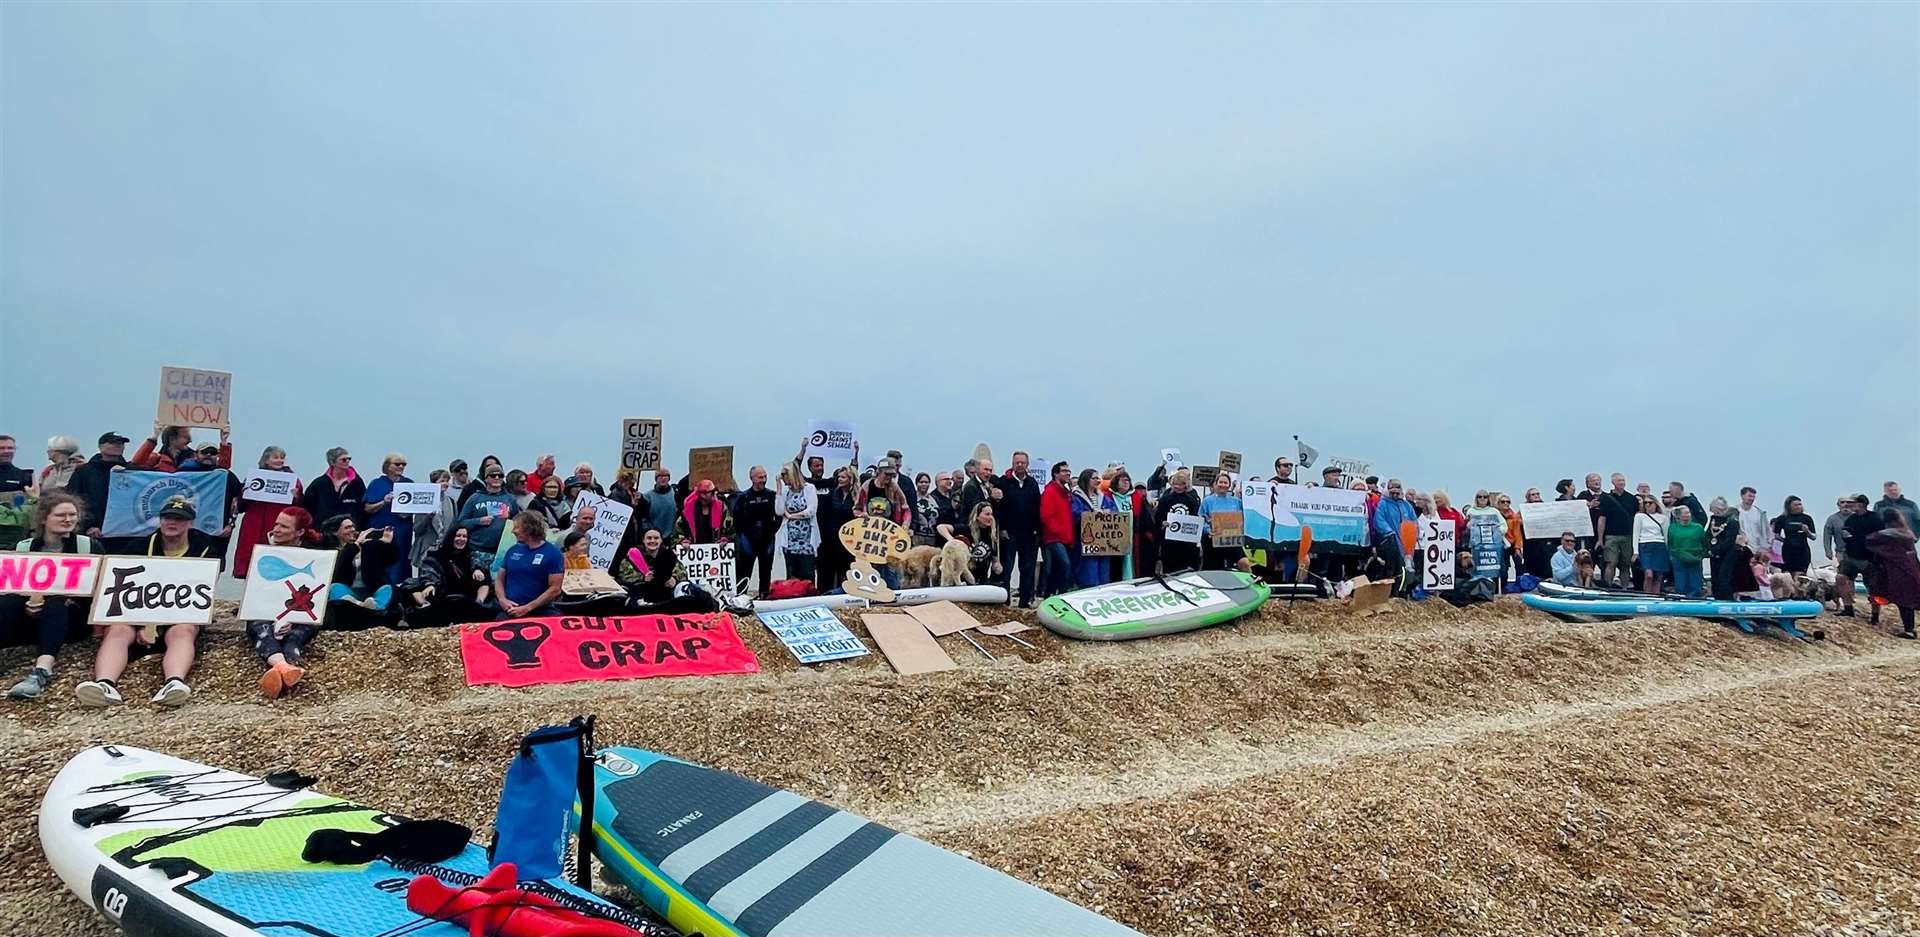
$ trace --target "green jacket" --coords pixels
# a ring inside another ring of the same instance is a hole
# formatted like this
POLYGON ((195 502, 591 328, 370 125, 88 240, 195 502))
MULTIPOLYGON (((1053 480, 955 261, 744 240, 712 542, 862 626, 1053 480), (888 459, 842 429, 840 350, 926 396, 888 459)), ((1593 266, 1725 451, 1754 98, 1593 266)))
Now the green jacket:
POLYGON ((1690 521, 1685 523, 1675 522, 1668 524, 1667 539, 1670 557, 1673 562, 1687 562, 1697 564, 1705 557, 1707 549, 1706 530, 1700 525, 1690 521))

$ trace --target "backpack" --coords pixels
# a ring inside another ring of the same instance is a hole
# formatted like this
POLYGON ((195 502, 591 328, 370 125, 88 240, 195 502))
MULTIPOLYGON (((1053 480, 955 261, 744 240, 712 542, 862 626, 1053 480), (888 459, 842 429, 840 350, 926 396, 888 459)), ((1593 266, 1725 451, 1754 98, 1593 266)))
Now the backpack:
POLYGON ((769 599, 787 599, 815 595, 815 588, 813 582, 803 579, 789 578, 770 584, 769 599))

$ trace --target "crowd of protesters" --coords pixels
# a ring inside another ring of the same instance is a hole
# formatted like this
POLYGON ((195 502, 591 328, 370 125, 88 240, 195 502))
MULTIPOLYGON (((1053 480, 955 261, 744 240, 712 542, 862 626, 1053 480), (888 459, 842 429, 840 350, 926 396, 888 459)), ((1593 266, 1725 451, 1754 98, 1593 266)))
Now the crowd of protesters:
MULTIPOLYGON (((371 479, 362 475, 345 447, 326 450, 324 471, 295 485, 292 505, 246 500, 227 439, 195 447, 186 428, 158 426, 129 459, 125 435, 102 433, 90 458, 68 436, 48 439, 43 469, 16 466, 16 440, 0 434, 0 545, 24 551, 225 558, 232 547, 232 575, 244 578, 257 544, 337 551, 326 628, 423 626, 550 614, 563 607, 562 570, 585 566, 596 507, 578 499, 587 492, 633 509, 609 571, 627 595, 595 599, 624 609, 675 612, 713 610, 716 598, 687 587, 675 546, 733 542, 742 590, 762 596, 833 592, 855 562, 836 534, 855 517, 884 517, 908 529, 916 546, 963 549, 972 580, 1007 588, 1009 601, 1024 609, 1053 594, 1125 579, 1199 569, 1239 569, 1279 582, 1316 583, 1326 591, 1353 576, 1395 580, 1401 593, 1423 596, 1403 531, 1429 521, 1453 525, 1462 556, 1459 590, 1520 591, 1539 581, 1692 597, 1787 599, 1813 587, 1816 555, 1833 561, 1832 599, 1841 615, 1856 615, 1855 580, 1866 583, 1875 620, 1883 602, 1898 609, 1904 637, 1913 638, 1920 591, 1915 545, 1920 509, 1889 480, 1877 502, 1860 493, 1840 496, 1833 515, 1818 523, 1795 496, 1770 517, 1753 487, 1705 506, 1678 481, 1657 492, 1618 473, 1558 481, 1554 501, 1586 501, 1592 531, 1527 532, 1522 509, 1507 492, 1479 490, 1463 512, 1445 490, 1416 491, 1395 478, 1350 477, 1331 465, 1307 478, 1286 455, 1274 460, 1271 483, 1334 486, 1364 491, 1368 535, 1363 545, 1314 542, 1302 571, 1292 543, 1261 551, 1214 531, 1213 519, 1242 511, 1235 477, 1221 471, 1200 491, 1188 468, 1161 464, 1140 484, 1125 465, 1079 468, 1058 461, 1036 472, 1026 451, 1014 451, 1003 471, 989 458, 971 458, 950 471, 908 473, 899 449, 863 467, 859 454, 839 466, 800 450, 774 474, 754 465, 737 492, 666 469, 621 469, 605 487, 587 462, 562 475, 551 453, 521 471, 488 454, 474 471, 464 458, 426 473, 441 495, 431 513, 395 513, 395 485, 412 483, 406 456, 387 452, 371 479), (193 526, 203 506, 177 496, 160 507, 156 532, 131 539, 101 535, 113 471, 225 472, 219 531, 211 536, 193 526), (1122 512, 1132 519, 1133 548, 1120 557, 1083 553, 1080 519, 1089 512, 1122 512), (1198 544, 1165 537, 1174 514, 1200 518, 1198 544), (1497 575, 1471 561, 1475 554, 1500 557, 1497 575), (788 578, 772 581, 777 553, 788 578)), ((198 640, 197 626, 87 628, 86 600, 30 595, 0 595, 0 642, 37 649, 30 672, 8 691, 16 700, 42 696, 65 645, 98 636, 92 677, 75 688, 82 702, 107 707, 123 702, 117 681, 131 659, 158 653, 165 682, 152 700, 161 706, 185 703, 198 640)), ((276 697, 300 681, 313 627, 249 621, 247 632, 263 666, 262 692, 276 697)), ((291 471, 285 450, 269 445, 258 458, 258 468, 291 471)), ((1545 501, 1541 489, 1527 488, 1520 503, 1545 501)))

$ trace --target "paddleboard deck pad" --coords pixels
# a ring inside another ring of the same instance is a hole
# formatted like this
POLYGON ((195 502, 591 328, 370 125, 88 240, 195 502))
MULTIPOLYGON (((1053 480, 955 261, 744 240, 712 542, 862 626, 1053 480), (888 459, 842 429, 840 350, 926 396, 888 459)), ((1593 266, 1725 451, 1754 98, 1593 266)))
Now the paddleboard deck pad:
MULTIPOLYGON (((432 865, 375 860, 361 865, 310 864, 301 857, 309 833, 320 828, 374 833, 404 819, 350 801, 132 747, 105 745, 82 750, 56 775, 42 802, 38 832, 49 862, 64 884, 131 937, 362 937, 385 934, 425 937, 467 937, 465 925, 425 918, 406 908, 407 885, 418 875, 429 874, 456 888, 478 881, 492 867, 483 848, 473 843, 449 861, 432 865), (75 809, 126 806, 124 816, 84 826, 75 820, 75 809)), ((660 926, 558 880, 545 880, 521 885, 569 906, 620 921, 643 932, 662 933, 660 926)))
POLYGON ((606 873, 629 887, 650 909, 682 932, 723 937, 1138 937, 1136 932, 1038 888, 880 824, 790 792, 639 748, 606 748, 596 756, 594 820, 598 853, 606 873))
POLYGON ((1048 598, 1039 607, 1038 618, 1046 628, 1067 637, 1090 640, 1122 640, 1188 631, 1234 620, 1259 608, 1272 595, 1269 585, 1248 574, 1235 571, 1214 570, 1185 572, 1163 577, 1149 577, 1092 587, 1048 598))

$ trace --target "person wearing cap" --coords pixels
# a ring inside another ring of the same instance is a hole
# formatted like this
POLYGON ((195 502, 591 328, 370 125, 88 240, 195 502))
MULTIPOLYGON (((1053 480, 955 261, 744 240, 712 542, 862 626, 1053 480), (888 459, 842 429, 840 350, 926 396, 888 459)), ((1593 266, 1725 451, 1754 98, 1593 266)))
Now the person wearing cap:
POLYGON ((724 499, 719 497, 715 483, 709 479, 702 479, 693 485, 693 491, 684 500, 676 525, 673 543, 676 547, 682 543, 705 544, 724 542, 734 536, 734 520, 724 499))
MULTIPOLYGON (((184 706, 193 693, 185 680, 196 660, 199 624, 178 624, 147 627, 118 624, 108 626, 96 654, 92 679, 76 685, 75 695, 82 704, 95 707, 115 706, 125 702, 117 683, 133 655, 144 656, 156 647, 162 649, 163 684, 151 699, 154 704, 170 707, 184 706)), ((212 539, 192 526, 197 513, 192 501, 180 494, 167 499, 158 513, 159 529, 147 538, 144 551, 136 555, 176 558, 214 558, 212 539)))
MULTIPOLYGON (((42 695, 51 681, 57 655, 64 644, 84 640, 88 635, 86 598, 25 594, 0 595, 0 646, 33 645, 37 654, 28 675, 12 686, 7 695, 14 699, 34 699, 42 695)), ((75 554, 100 554, 100 543, 76 532, 82 514, 78 499, 63 491, 52 491, 38 501, 33 525, 39 535, 14 543, 14 549, 23 552, 75 554)))
POLYGON ((124 458, 125 446, 129 440, 126 436, 110 431, 99 436, 97 453, 75 470, 66 488, 79 499, 83 506, 82 530, 91 538, 99 539, 109 492, 111 473, 115 468, 124 468, 127 464, 124 458))
POLYGON ((505 489, 505 474, 498 462, 482 463, 482 489, 467 498, 454 523, 455 528, 468 530, 470 555, 475 568, 490 569, 507 529, 507 523, 518 511, 516 502, 505 489))
POLYGON ((862 483, 855 511, 863 516, 879 516, 903 525, 911 524, 911 499, 897 482, 898 464, 890 457, 881 459, 876 465, 873 477, 862 483))
POLYGON ((172 472, 186 469, 190 463, 212 466, 207 463, 217 463, 218 468, 231 468, 231 447, 228 430, 221 429, 219 446, 209 446, 196 450, 191 443, 191 427, 156 425, 153 436, 145 440, 128 463, 133 468, 153 471, 172 472), (206 450, 212 451, 203 455, 206 450))
POLYGON ((1875 555, 1868 543, 1869 537, 1886 526, 1880 516, 1869 508, 1870 501, 1865 494, 1855 494, 1847 502, 1848 515, 1843 523, 1842 535, 1844 550, 1836 568, 1836 590, 1842 606, 1840 615, 1850 617, 1855 615, 1854 593, 1854 578, 1867 576, 1874 569, 1875 555))
POLYGON ((469 480, 463 462, 460 470, 453 473, 461 481, 457 501, 457 511, 463 511, 469 498, 485 489, 483 480, 489 466, 500 466, 504 474, 504 465, 497 456, 489 454, 482 457, 476 472, 469 480))
MULTIPOLYGON (((921 526, 920 515, 921 509, 918 499, 908 484, 901 484, 901 490, 908 496, 906 500, 907 518, 899 522, 911 529, 921 526)), ((904 454, 899 449, 889 449, 886 457, 893 464, 896 481, 905 476, 904 454)))

